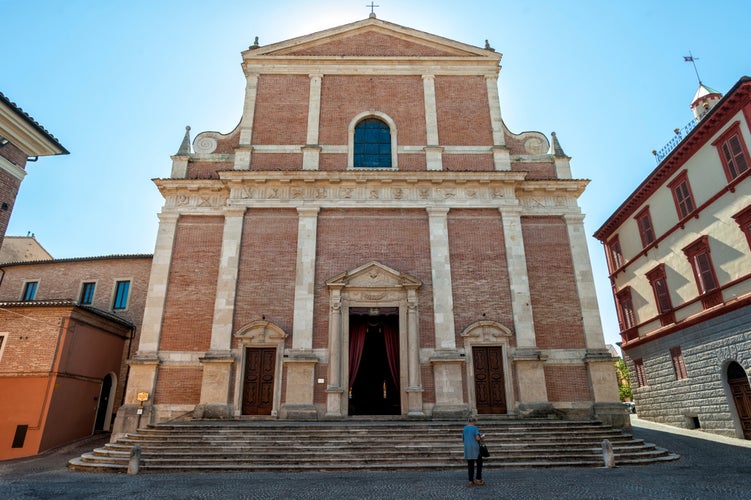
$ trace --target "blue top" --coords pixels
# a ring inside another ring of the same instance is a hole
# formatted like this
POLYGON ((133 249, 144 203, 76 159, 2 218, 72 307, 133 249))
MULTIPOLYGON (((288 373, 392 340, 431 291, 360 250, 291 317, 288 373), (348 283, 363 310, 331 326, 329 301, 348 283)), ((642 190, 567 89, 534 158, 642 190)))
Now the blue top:
POLYGON ((471 459, 473 460, 478 458, 480 453, 479 444, 477 437, 480 433, 478 427, 474 425, 469 424, 464 427, 463 431, 464 455, 464 459, 471 459))

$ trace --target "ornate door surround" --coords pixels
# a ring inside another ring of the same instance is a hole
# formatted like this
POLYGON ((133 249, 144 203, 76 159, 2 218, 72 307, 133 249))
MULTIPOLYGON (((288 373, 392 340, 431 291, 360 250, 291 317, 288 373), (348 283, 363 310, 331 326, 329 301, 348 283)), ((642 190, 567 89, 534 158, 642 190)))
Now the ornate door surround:
POLYGON ((469 326, 460 334, 464 341, 464 350, 467 361, 466 368, 467 391, 470 407, 475 413, 477 409, 477 397, 475 389, 475 370, 472 354, 472 346, 501 346, 503 355, 503 366, 506 412, 510 414, 515 406, 511 368, 509 358, 510 341, 513 336, 512 332, 501 324, 493 321, 477 321, 469 326))
POLYGON ((273 400, 271 416, 278 416, 281 400, 281 390, 282 364, 285 339, 287 335, 279 326, 267 321, 254 321, 239 329, 234 335, 237 340, 240 353, 240 362, 236 364, 235 380, 239 382, 235 384, 234 397, 234 413, 236 418, 242 416, 243 396, 244 389, 241 382, 245 373, 246 357, 246 348, 252 348, 267 347, 276 349, 276 358, 274 371, 273 400))
POLYGON ((390 268, 375 260, 340 274, 325 282, 329 291, 329 363, 326 418, 344 418, 348 413, 349 335, 349 308, 369 308, 377 315, 380 308, 398 308, 400 367, 400 397, 402 414, 409 416, 423 416, 420 370, 417 290, 422 284, 420 280, 390 268))

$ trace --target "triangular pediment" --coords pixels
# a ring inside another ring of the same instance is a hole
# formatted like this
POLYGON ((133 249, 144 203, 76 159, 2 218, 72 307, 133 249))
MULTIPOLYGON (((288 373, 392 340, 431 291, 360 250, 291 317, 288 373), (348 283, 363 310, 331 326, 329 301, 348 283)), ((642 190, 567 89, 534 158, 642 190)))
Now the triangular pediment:
POLYGON ((369 18, 364 20, 315 33, 266 46, 252 48, 243 54, 247 57, 280 56, 305 57, 466 57, 500 59, 500 55, 495 52, 373 18, 369 18))
POLYGON ((399 288, 403 287, 414 288, 421 286, 421 281, 413 277, 395 270, 376 261, 372 261, 349 271, 342 273, 327 281, 328 287, 357 288, 399 288))

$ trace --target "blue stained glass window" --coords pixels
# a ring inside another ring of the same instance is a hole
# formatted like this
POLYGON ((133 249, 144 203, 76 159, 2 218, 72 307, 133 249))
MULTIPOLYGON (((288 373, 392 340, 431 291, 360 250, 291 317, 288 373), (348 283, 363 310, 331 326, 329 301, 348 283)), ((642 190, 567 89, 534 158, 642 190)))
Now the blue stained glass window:
POLYGON ((374 118, 370 118, 362 121, 356 125, 354 137, 354 167, 379 168, 392 168, 391 153, 391 136, 389 127, 382 121, 374 118))

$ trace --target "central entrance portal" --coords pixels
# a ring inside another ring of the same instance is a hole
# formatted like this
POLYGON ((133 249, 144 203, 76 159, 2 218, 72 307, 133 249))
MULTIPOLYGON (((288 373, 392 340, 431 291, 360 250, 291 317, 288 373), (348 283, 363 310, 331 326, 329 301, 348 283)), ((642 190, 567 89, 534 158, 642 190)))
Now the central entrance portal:
POLYGON ((401 415, 399 364, 399 333, 398 308, 351 308, 350 313, 349 370, 349 415, 401 415))

